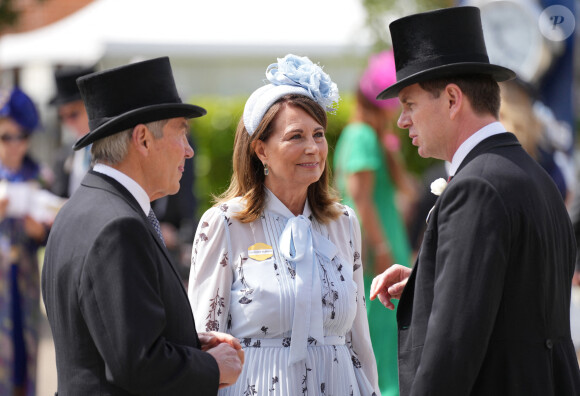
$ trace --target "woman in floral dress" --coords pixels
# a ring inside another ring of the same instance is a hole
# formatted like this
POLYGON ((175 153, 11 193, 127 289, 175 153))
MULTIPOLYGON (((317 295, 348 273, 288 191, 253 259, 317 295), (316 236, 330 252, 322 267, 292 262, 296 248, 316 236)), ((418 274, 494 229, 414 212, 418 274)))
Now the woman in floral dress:
POLYGON ((229 333, 240 339, 245 351, 245 365, 236 385, 220 390, 220 395, 379 395, 376 365, 370 339, 365 307, 359 223, 352 209, 339 203, 329 187, 328 148, 325 136, 327 121, 326 111, 331 111, 339 96, 336 86, 324 72, 307 58, 288 55, 268 67, 266 75, 270 83, 256 90, 249 98, 236 133, 233 159, 234 167, 231 184, 217 204, 203 215, 194 239, 189 287, 189 295, 199 331, 220 331, 229 333))

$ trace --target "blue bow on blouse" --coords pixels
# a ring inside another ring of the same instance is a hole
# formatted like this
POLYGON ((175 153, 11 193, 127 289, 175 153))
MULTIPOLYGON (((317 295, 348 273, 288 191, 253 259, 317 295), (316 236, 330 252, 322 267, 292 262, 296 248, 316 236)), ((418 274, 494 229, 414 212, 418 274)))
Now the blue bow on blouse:
POLYGON ((292 364, 303 360, 307 357, 308 335, 314 338, 319 344, 324 345, 324 336, 322 312, 322 300, 321 285, 315 253, 331 260, 337 255, 337 249, 334 244, 318 232, 312 229, 310 220, 302 214, 289 219, 280 237, 279 244, 282 256, 287 260, 295 263, 296 270, 295 281, 295 302, 290 351, 289 363, 292 364))

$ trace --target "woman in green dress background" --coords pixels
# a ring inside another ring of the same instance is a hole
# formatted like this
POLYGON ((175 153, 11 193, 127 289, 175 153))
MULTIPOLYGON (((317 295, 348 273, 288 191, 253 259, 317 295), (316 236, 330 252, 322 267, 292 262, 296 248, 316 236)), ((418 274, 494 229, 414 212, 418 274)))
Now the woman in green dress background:
POLYGON ((371 338, 378 368, 380 389, 383 396, 398 395, 397 338, 396 311, 385 310, 378 300, 370 301, 368 297, 370 285, 374 276, 381 273, 394 263, 410 266, 411 252, 405 225, 405 213, 412 209, 416 195, 413 181, 406 171, 396 146, 398 139, 392 130, 399 113, 399 99, 375 100, 376 96, 384 86, 388 86, 396 81, 394 60, 391 52, 383 52, 371 57, 367 68, 360 78, 352 120, 342 131, 335 148, 334 167, 336 185, 343 198, 344 203, 354 208, 360 220, 363 234, 363 256, 365 272, 365 293, 371 338))

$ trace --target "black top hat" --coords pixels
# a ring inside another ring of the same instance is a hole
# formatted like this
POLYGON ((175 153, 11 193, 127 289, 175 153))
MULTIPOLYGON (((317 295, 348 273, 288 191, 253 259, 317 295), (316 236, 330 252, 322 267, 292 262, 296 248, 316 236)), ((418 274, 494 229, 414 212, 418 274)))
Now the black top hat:
POLYGON ((75 80, 81 76, 96 72, 95 71, 94 67, 83 67, 77 66, 75 67, 68 67, 55 71, 54 75, 57 91, 56 95, 50 100, 49 104, 58 106, 64 104, 79 100, 81 100, 81 95, 75 80))
POLYGON ((376 99, 386 99, 396 97, 403 88, 419 82, 449 76, 472 74, 487 74, 499 82, 515 78, 515 73, 511 70, 501 66, 490 64, 485 45, 480 16, 480 9, 476 7, 453 7, 407 16, 392 22, 389 26, 391 34, 395 59, 397 82, 387 88, 378 95, 376 99))
POLYGON ((138 124, 179 117, 192 118, 206 115, 206 110, 198 106, 183 103, 178 95, 168 57, 161 57, 94 73, 80 77, 77 82, 79 88, 88 113, 90 132, 78 140, 73 148, 77 150, 86 146, 97 140, 133 127, 138 124))

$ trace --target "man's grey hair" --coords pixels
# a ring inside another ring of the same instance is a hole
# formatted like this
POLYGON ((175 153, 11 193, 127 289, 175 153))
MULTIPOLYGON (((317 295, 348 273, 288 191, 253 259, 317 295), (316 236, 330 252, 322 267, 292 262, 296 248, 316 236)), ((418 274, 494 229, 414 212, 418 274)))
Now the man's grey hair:
MULTIPOLYGON (((96 141, 92 145, 91 151, 92 159, 92 163, 101 163, 109 165, 114 165, 120 163, 127 155, 129 144, 134 128, 135 127, 122 131, 96 141)), ((169 120, 165 119, 144 124, 152 133, 155 139, 163 138, 163 129, 169 120)))

